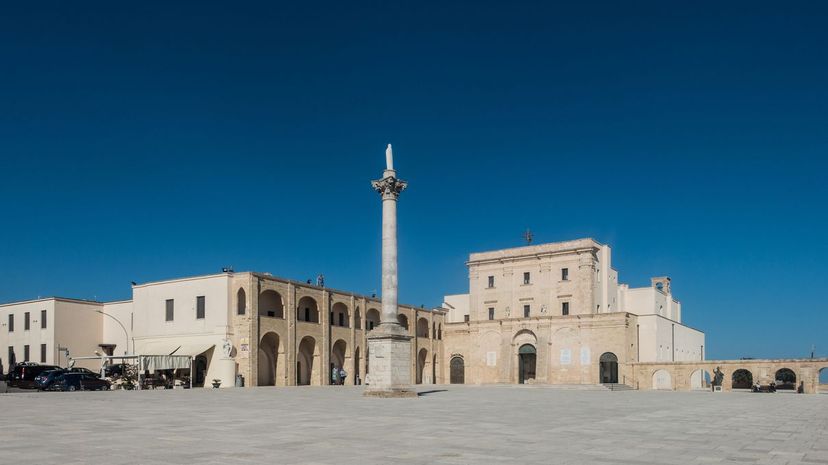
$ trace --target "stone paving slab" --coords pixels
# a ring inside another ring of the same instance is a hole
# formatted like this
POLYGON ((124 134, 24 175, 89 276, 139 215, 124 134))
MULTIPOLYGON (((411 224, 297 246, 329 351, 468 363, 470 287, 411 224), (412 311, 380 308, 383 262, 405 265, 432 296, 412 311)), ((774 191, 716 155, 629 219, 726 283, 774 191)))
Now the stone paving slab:
POLYGON ((528 464, 828 464, 828 396, 737 393, 628 391, 579 391, 520 386, 455 386, 421 386, 419 399, 362 398, 360 387, 311 387, 145 391, 138 392, 18 393, 0 395, 0 464, 210 464, 528 464))

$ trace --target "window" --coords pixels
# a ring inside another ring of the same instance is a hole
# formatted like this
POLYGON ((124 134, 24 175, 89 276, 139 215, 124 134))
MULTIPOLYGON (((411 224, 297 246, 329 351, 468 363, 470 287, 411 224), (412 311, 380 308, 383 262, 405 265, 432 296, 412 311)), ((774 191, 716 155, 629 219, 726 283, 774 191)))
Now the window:
POLYGON ((470 318, 469 320, 469 315, 464 315, 464 322, 469 322, 470 318))
POLYGON ((9 314, 8 319, 8 324, 9 332, 14 332, 14 316, 13 314, 9 314))
POLYGON ((530 305, 524 305, 523 309, 524 311, 524 317, 527 317, 527 319, 530 315, 530 305))
POLYGON ((166 312, 165 321, 169 322, 174 321, 174 299, 169 299, 167 300, 166 301, 166 312))
POLYGON ((523 275, 523 284, 527 285, 531 283, 531 276, 530 272, 524 272, 523 275))
POLYGON ((25 312, 24 315, 24 330, 26 331, 30 330, 30 312, 25 312))
POLYGON ((488 276, 488 288, 493 288, 494 286, 494 276, 488 276))
POLYGON ((197 296, 196 309, 196 318, 199 319, 204 319, 205 317, 205 296, 197 296))
POLYGON ((562 302, 561 313, 564 317, 565 316, 569 315, 569 302, 562 302))
POLYGON ((24 345, 24 362, 28 362, 30 357, 30 346, 28 345, 24 345))
POLYGON ((46 344, 41 344, 40 349, 40 362, 42 363, 46 363, 46 354, 47 350, 46 348, 46 344))
POLYGON ((561 279, 562 281, 566 281, 570 280, 568 278, 569 275, 568 270, 569 272, 568 268, 562 268, 561 271, 561 279))
POLYGON ((40 320, 41 324, 41 329, 46 329, 47 327, 47 310, 42 310, 41 312, 41 316, 40 320))
POLYGON ((494 320, 495 309, 493 308, 488 308, 488 319, 490 320, 494 320))

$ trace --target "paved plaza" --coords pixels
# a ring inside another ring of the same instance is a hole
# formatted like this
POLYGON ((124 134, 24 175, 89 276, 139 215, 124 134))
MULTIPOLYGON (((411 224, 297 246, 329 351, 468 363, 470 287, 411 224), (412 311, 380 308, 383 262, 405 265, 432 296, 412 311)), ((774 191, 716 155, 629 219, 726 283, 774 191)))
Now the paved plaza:
POLYGON ((5 464, 272 464, 691 464, 699 463, 828 464, 828 395, 679 392, 611 392, 523 386, 421 386, 419 399, 387 399, 363 398, 359 387, 317 387, 144 391, 140 392, 20 393, 0 395, 0 463, 5 464))

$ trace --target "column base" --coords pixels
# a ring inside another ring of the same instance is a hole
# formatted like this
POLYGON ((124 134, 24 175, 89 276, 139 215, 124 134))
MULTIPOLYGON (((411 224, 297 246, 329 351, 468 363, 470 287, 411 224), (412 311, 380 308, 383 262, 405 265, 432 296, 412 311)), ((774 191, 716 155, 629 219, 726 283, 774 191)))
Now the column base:
POLYGON ((411 387, 411 355, 410 351, 411 337, 405 334, 400 334, 395 331, 382 331, 382 326, 368 334, 369 364, 369 384, 365 389, 363 395, 367 397, 392 398, 408 398, 417 397, 417 393, 411 387))

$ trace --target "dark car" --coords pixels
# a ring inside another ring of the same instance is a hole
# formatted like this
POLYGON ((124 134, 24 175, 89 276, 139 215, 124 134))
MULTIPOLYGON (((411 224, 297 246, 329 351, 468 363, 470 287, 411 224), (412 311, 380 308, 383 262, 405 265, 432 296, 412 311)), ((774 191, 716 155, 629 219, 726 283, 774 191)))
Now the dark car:
POLYGON ((99 378, 100 377, 100 373, 81 367, 72 367, 74 368, 70 368, 66 371, 73 373, 78 373, 91 375, 99 378))
POLYGON ((44 371, 35 378, 35 381, 39 390, 46 390, 52 385, 56 378, 63 374, 67 372, 65 369, 58 369, 56 370, 44 371))
POLYGON ((8 376, 8 386, 24 389, 34 389, 38 388, 35 378, 45 371, 51 371, 61 368, 53 365, 40 365, 32 363, 21 363, 14 366, 8 376))
POLYGON ((110 390, 110 383, 93 375, 78 373, 63 373, 57 377, 51 386, 51 390, 69 391, 88 390, 110 390))

